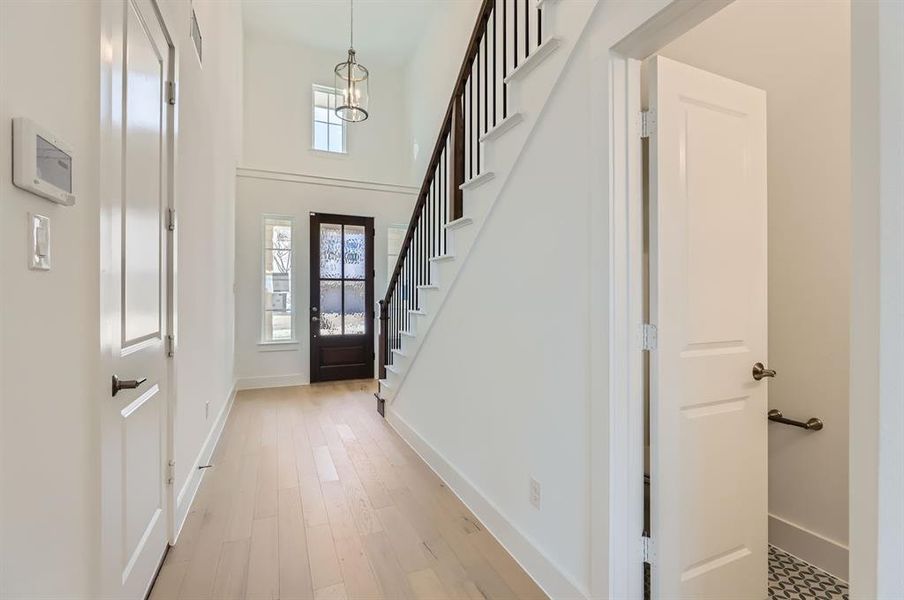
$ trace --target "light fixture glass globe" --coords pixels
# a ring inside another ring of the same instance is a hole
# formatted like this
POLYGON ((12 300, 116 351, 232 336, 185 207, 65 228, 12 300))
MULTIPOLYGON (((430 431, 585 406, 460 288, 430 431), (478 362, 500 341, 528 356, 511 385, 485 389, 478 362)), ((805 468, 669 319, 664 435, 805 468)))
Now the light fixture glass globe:
POLYGON ((369 87, 369 72, 365 67, 357 63, 354 49, 349 49, 347 61, 337 64, 335 68, 335 87, 340 96, 335 111, 337 116, 344 121, 355 122, 365 121, 368 117, 369 87))

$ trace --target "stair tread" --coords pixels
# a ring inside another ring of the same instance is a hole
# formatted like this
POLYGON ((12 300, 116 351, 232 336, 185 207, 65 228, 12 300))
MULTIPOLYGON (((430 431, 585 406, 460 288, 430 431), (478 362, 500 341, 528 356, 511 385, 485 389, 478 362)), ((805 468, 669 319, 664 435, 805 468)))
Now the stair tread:
POLYGON ((393 387, 391 383, 389 383, 388 379, 380 379, 379 382, 380 386, 383 387, 387 388, 391 388, 393 387))
POLYGON ((409 309, 409 314, 412 314, 425 316, 428 314, 427 313, 419 309, 409 309))
POLYGON ((551 37, 546 40, 531 53, 524 62, 518 65, 503 81, 507 84, 514 80, 523 76, 539 64, 557 48, 560 43, 560 39, 555 37, 551 37))
POLYGON ((401 335, 413 338, 417 336, 413 333, 407 330, 399 330, 400 335, 401 335))
POLYGON ((398 349, 392 349, 391 352, 392 353, 398 356, 403 357, 407 357, 407 355, 400 350, 398 349))
POLYGON ((417 289, 426 290, 440 290, 439 286, 435 285, 419 285, 418 284, 417 289))
POLYGON ((461 218, 451 221, 443 226, 447 230, 454 230, 472 224, 473 220, 469 217, 461 217, 461 218))
POLYGON ((496 125, 480 136, 479 141, 484 142, 489 141, 501 136, 506 131, 512 128, 523 120, 523 115, 519 112, 514 112, 506 117, 496 125))
POLYGON ((398 375, 401 375, 402 373, 401 369, 393 365, 386 365, 387 372, 388 371, 389 371, 398 375))
POLYGON ((443 254, 445 255, 440 255, 430 258, 429 261, 441 262, 444 261, 451 260, 455 258, 455 255, 451 254, 443 254))
POLYGON ((485 171, 467 180, 459 186, 459 189, 464 190, 476 187, 488 181, 492 180, 495 176, 494 172, 490 171, 485 171))

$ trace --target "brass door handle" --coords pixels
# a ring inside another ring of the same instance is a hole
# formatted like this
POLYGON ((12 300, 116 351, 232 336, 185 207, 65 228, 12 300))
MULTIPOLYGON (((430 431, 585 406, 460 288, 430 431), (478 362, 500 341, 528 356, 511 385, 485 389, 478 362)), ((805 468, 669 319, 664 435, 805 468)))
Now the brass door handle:
POLYGON ((772 378, 776 377, 776 370, 767 369, 763 363, 757 361, 752 369, 752 375, 754 379, 758 381, 764 378, 768 377, 772 378))
POLYGON ((138 380, 120 380, 116 375, 112 375, 112 396, 115 396, 120 390, 127 389, 135 389, 146 382, 147 378, 142 378, 138 380))

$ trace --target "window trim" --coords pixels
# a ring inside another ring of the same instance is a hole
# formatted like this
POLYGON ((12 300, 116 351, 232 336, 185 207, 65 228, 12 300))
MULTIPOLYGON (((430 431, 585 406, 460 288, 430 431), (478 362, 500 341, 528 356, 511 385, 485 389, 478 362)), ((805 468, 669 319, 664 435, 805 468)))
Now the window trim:
POLYGON ((297 233, 296 218, 290 215, 270 213, 262 213, 260 220, 260 238, 259 242, 260 262, 259 315, 260 321, 258 346, 266 350, 272 350, 281 347, 289 351, 291 346, 299 343, 297 332, 297 279, 296 275, 297 265, 297 233), (292 308, 288 311, 291 321, 291 338, 284 340, 268 340, 266 328, 266 309, 265 305, 267 268, 266 261, 267 242, 266 235, 267 224, 268 220, 277 220, 290 222, 291 238, 290 292, 292 299, 292 308))
MULTIPOLYGON (((317 106, 315 98, 317 92, 338 96, 339 94, 337 89, 329 86, 325 86, 317 84, 313 84, 311 94, 311 151, 332 156, 344 156, 348 154, 348 131, 347 122, 341 120, 342 136, 342 151, 325 150, 316 147, 316 124, 324 122, 316 120, 316 110, 317 106)), ((328 128, 331 124, 327 122, 328 128)))

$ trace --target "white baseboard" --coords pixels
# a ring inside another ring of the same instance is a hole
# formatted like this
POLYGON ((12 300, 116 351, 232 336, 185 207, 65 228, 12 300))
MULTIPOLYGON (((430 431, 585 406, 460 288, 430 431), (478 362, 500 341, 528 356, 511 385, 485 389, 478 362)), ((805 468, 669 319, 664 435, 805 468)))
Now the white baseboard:
POLYGON ((589 592, 566 575, 502 514, 498 508, 489 500, 461 473, 399 416, 387 406, 386 419, 389 424, 445 483, 469 509, 524 570, 543 590, 550 598, 589 599, 589 592))
POLYGON ((171 543, 175 544, 181 532, 193 501, 201 484, 206 470, 197 468, 204 464, 208 464, 219 442, 238 389, 236 384, 234 384, 227 400, 217 417, 207 437, 204 442, 194 463, 190 468, 189 476, 176 497, 174 537, 171 543))
POLYGON ((310 383, 308 375, 299 374, 293 374, 291 375, 246 377, 237 379, 236 386, 237 391, 278 387, 284 387, 306 385, 310 383))
POLYGON ((844 545, 774 515, 769 514, 769 543, 774 546, 844 581, 848 581, 848 565, 849 549, 844 545))

